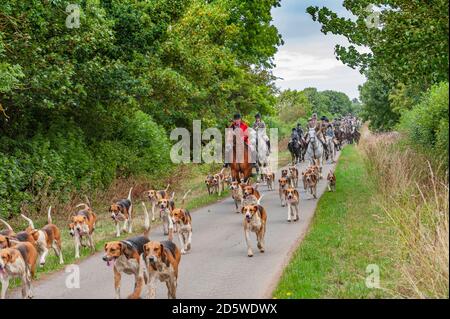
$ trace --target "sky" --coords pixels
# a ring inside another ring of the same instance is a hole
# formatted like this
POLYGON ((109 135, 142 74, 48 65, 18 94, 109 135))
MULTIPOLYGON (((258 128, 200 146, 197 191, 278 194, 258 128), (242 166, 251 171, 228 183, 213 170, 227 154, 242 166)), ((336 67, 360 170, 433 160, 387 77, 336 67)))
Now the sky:
POLYGON ((272 14, 274 19, 273 24, 277 27, 283 38, 285 44, 279 48, 274 60, 275 64, 274 75, 280 78, 275 82, 280 89, 294 89, 301 90, 308 87, 316 87, 319 91, 328 90, 334 90, 344 92, 351 98, 359 98, 358 85, 363 84, 366 79, 356 70, 352 69, 335 58, 334 49, 336 44, 349 44, 344 37, 330 34, 325 35, 320 32, 321 24, 313 21, 305 9, 309 6, 326 6, 341 16, 349 16, 348 12, 342 6, 342 0, 281 0, 281 7, 273 9, 272 14))

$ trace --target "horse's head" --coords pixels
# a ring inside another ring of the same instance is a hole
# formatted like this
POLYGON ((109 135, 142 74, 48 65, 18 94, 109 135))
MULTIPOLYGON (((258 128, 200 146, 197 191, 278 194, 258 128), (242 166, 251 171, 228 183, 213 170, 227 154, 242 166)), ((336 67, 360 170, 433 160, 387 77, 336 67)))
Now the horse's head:
POLYGON ((308 132, 309 140, 314 142, 316 138, 316 133, 315 128, 309 128, 308 132))

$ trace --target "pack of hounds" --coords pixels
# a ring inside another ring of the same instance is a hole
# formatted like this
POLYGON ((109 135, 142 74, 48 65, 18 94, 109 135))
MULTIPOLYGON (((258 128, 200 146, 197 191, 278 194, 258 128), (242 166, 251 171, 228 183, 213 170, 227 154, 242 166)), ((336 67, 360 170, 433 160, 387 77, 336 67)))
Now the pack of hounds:
MULTIPOLYGON (((170 184, 165 189, 145 191, 145 196, 151 206, 151 219, 145 203, 141 202, 144 213, 144 234, 125 239, 107 242, 104 246, 103 260, 113 271, 115 298, 120 298, 121 277, 124 273, 135 277, 134 291, 127 298, 139 299, 145 290, 145 298, 156 298, 156 285, 158 281, 166 283, 168 298, 172 299, 176 298, 178 270, 182 255, 186 254, 191 250, 192 240, 192 218, 189 210, 184 207, 185 200, 190 191, 186 192, 182 198, 180 206, 175 205, 175 192, 169 193, 170 184), (164 233, 168 240, 157 241, 149 239, 151 226, 158 211, 164 233), (174 233, 178 238, 178 245, 173 241, 174 233)), ((5 299, 11 278, 20 278, 22 285, 21 293, 24 299, 33 298, 32 281, 35 277, 37 264, 43 268, 49 253, 52 249, 58 258, 60 265, 64 263, 62 252, 61 231, 52 221, 52 208, 48 207, 47 224, 40 229, 36 229, 32 220, 25 215, 21 215, 29 224, 25 230, 17 232, 4 220, 0 220, 7 228, 0 231, 0 263, 1 299, 5 299)), ((269 191, 275 190, 275 173, 266 168, 263 172, 259 183, 253 183, 249 180, 232 180, 230 176, 225 174, 223 168, 219 173, 206 176, 205 183, 208 194, 221 194, 227 186, 230 189, 236 212, 243 215, 243 226, 248 256, 253 257, 253 251, 250 237, 251 233, 256 233, 257 247, 262 254, 265 250, 265 236, 267 224, 267 211, 261 203, 263 196, 258 189, 263 183, 269 191)), ((311 165, 300 174, 298 169, 294 164, 282 170, 278 181, 281 206, 287 208, 287 222, 297 222, 300 217, 299 207, 300 199, 298 188, 299 180, 302 179, 304 190, 310 193, 313 198, 317 198, 317 185, 322 176, 321 168, 317 165, 311 165)), ((85 202, 78 204, 69 216, 68 231, 73 238, 75 250, 75 258, 80 258, 80 249, 85 247, 95 252, 93 236, 97 219, 87 196, 85 202)), ((132 233, 133 213, 132 187, 126 198, 114 201, 108 209, 115 227, 115 236, 120 237, 122 232, 132 233)), ((327 177, 329 191, 334 191, 336 186, 336 177, 331 170, 327 177)))

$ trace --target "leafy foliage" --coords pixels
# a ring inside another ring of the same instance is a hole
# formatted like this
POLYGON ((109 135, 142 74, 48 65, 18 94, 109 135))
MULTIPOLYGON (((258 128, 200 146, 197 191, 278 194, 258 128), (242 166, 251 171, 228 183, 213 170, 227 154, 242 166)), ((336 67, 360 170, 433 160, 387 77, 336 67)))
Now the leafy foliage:
POLYGON ((406 133, 411 143, 415 145, 419 146, 427 151, 437 152, 438 157, 442 159, 444 163, 448 166, 448 150, 449 146, 448 142, 449 118, 449 85, 447 81, 434 86, 423 96, 422 101, 411 110, 403 114, 399 126, 400 130, 406 133))
POLYGON ((74 1, 11 0, 0 2, 0 157, 2 165, 0 169, 0 214, 5 215, 17 213, 21 203, 25 200, 36 206, 40 205, 42 198, 55 196, 63 199, 75 190, 88 191, 107 186, 116 178, 153 174, 160 172, 170 173, 168 130, 178 126, 191 127, 191 119, 202 119, 205 126, 223 126, 231 114, 239 110, 244 116, 257 110, 265 114, 273 114, 275 102, 271 60, 282 40, 276 29, 271 23, 271 8, 279 5, 279 1, 244 1, 162 0, 146 1, 124 0, 80 0, 80 28, 66 28, 66 6, 74 1))
POLYGON ((351 44, 347 47, 336 45, 336 57, 350 67, 358 69, 368 77, 368 81, 361 89, 361 99, 364 104, 363 116, 371 121, 371 128, 378 130, 389 130, 398 122, 402 113, 412 108, 418 101, 422 93, 441 81, 448 81, 449 65, 449 48, 448 43, 449 33, 448 10, 449 4, 448 0, 427 1, 423 0, 344 0, 343 5, 352 16, 348 18, 339 16, 328 8, 311 7, 307 9, 313 20, 321 23, 323 34, 331 33, 344 36, 351 44), (376 22, 378 16, 379 24, 369 22, 376 22), (370 49, 360 50, 364 47, 370 49))

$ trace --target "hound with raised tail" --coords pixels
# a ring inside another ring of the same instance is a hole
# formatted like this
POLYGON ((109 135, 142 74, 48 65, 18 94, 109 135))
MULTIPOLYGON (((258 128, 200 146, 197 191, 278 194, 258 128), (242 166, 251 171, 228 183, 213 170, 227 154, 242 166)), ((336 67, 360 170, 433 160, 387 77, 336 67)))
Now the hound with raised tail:
POLYGON ((161 199, 168 199, 169 197, 168 192, 167 192, 170 186, 170 184, 168 184, 166 188, 163 190, 149 190, 145 192, 146 195, 151 203, 152 207, 152 223, 155 219, 155 211, 156 207, 161 199))
POLYGON ((260 204, 262 196, 257 201, 256 205, 247 205, 242 208, 242 214, 245 215, 243 223, 245 238, 247 246, 247 253, 248 257, 252 257, 253 253, 250 242, 250 233, 252 232, 256 233, 257 241, 257 246, 261 253, 264 253, 265 249, 264 237, 265 237, 267 217, 266 210, 260 204))
POLYGON ((26 242, 20 242, 11 247, 5 248, 0 250, 0 281, 2 287, 0 297, 1 299, 5 299, 7 290, 9 286, 9 282, 11 278, 21 278, 22 284, 22 299, 33 298, 32 290, 32 286, 31 282, 35 272, 35 266, 37 261, 38 255, 37 251, 33 244, 26 242))
POLYGON ((120 227, 120 222, 123 222, 122 230, 131 233, 132 231, 132 209, 133 207, 131 197, 133 187, 131 187, 127 198, 119 200, 114 203, 110 205, 109 211, 114 222, 116 227, 116 237, 120 237, 121 232, 120 227))
POLYGON ((150 241, 144 245, 144 252, 142 256, 145 264, 148 275, 147 297, 153 299, 156 297, 156 284, 155 282, 158 278, 160 282, 165 282, 168 290, 168 299, 176 299, 176 294, 178 274, 178 269, 181 258, 181 254, 179 248, 170 240, 168 241, 150 241))
POLYGON ((0 220, 7 228, 7 229, 1 231, 0 234, 0 249, 2 246, 1 242, 7 241, 6 240, 6 238, 12 239, 21 242, 29 242, 35 245, 36 243, 34 238, 31 234, 31 228, 29 227, 28 226, 26 230, 15 233, 13 229, 5 220, 1 219, 0 220))
POLYGON ((83 236, 88 238, 88 245, 93 252, 95 249, 93 238, 93 233, 95 229, 96 218, 97 220, 96 214, 92 210, 90 206, 89 201, 87 199, 88 204, 84 203, 80 203, 75 207, 84 207, 75 213, 72 213, 70 217, 71 221, 69 224, 69 232, 72 237, 74 237, 75 247, 75 258, 80 258, 79 250, 82 245, 83 236))
POLYGON ((56 225, 52 223, 51 212, 52 208, 51 205, 48 209, 47 218, 47 223, 44 227, 39 230, 35 229, 33 221, 25 215, 21 214, 24 219, 28 221, 29 225, 28 231, 33 237, 35 241, 37 249, 40 255, 40 263, 41 268, 45 264, 46 260, 49 250, 53 248, 54 252, 59 258, 59 263, 62 264, 64 263, 62 252, 61 234, 59 229, 56 225))
POLYGON ((297 190, 293 188, 289 188, 284 191, 284 193, 288 209, 288 214, 287 221, 291 223, 291 218, 292 216, 294 222, 298 221, 299 219, 299 208, 300 198, 299 194, 297 190), (294 211, 295 209, 295 213, 294 215, 294 211))

